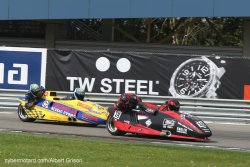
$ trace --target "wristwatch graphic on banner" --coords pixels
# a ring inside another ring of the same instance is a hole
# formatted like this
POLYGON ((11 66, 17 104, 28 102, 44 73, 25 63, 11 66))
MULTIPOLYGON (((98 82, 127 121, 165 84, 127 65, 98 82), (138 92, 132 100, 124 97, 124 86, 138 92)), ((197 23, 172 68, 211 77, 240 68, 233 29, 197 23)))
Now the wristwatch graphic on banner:
POLYGON ((197 97, 216 98, 217 96, 216 90, 219 88, 220 84, 221 84, 220 79, 223 75, 225 73, 225 69, 223 66, 225 63, 225 61, 220 59, 219 55, 215 57, 216 61, 218 61, 218 67, 215 63, 208 58, 204 56, 199 57, 191 58, 185 61, 177 67, 171 78, 169 92, 175 97, 197 97))

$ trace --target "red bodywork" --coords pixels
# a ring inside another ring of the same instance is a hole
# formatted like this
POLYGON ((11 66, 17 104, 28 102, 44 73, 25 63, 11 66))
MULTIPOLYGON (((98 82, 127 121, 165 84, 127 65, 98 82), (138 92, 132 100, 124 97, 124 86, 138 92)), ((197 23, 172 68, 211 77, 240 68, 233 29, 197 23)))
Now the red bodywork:
MULTIPOLYGON (((124 122, 113 120, 115 127, 119 130, 130 133, 142 134, 156 136, 167 136, 161 131, 159 131, 145 126, 141 124, 137 124, 136 126, 124 122)), ((161 111, 160 109, 163 108, 161 109, 165 108, 165 106, 161 106, 160 108, 158 106, 148 103, 144 103, 146 106, 152 109, 156 109, 159 108, 159 111, 168 115, 186 125, 187 125, 196 131, 200 133, 202 133, 202 131, 186 119, 182 119, 180 115, 175 112, 171 111, 161 111)), ((167 137, 172 138, 181 139, 194 140, 201 141, 208 140, 208 138, 207 137, 201 138, 192 137, 184 136, 173 134, 172 134, 167 137)))

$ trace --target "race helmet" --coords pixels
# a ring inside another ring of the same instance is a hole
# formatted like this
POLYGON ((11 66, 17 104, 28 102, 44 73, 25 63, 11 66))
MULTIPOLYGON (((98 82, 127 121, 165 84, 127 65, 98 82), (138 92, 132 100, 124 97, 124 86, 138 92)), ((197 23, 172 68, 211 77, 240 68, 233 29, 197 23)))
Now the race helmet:
POLYGON ((35 97, 42 97, 45 91, 45 88, 42 86, 37 85, 39 84, 31 84, 30 86, 30 90, 31 94, 35 97))
POLYGON ((74 91, 74 95, 77 100, 84 100, 85 94, 85 93, 84 89, 80 88, 76 88, 74 91))
POLYGON ((125 108, 131 110, 131 109, 135 109, 139 101, 140 103, 141 99, 134 94, 130 93, 125 93, 120 96, 120 100, 119 100, 122 105, 124 105, 125 108))
POLYGON ((119 100, 122 104, 127 105, 129 104, 129 98, 128 94, 124 93, 123 95, 122 93, 119 100))
POLYGON ((138 99, 136 95, 134 94, 132 94, 129 98, 129 109, 135 109, 138 103, 138 99))
POLYGON ((178 100, 174 99, 169 99, 166 103, 169 108, 171 111, 175 111, 178 112, 180 107, 180 104, 178 100))

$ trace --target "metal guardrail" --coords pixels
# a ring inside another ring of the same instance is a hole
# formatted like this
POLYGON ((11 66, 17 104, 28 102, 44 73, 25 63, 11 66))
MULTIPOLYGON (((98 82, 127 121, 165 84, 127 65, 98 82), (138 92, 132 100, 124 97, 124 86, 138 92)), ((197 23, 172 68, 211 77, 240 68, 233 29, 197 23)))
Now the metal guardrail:
MULTIPOLYGON (((180 112, 186 112, 191 114, 197 116, 206 121, 221 122, 225 122, 230 123, 232 122, 237 123, 250 124, 250 100, 240 100, 218 99, 214 99, 192 98, 178 98, 181 104, 180 112)), ((10 90, 0 89, 0 111, 13 111, 13 112, 17 111, 18 101, 18 97, 24 96, 27 91, 25 90, 10 90)), ((86 93, 86 99, 96 102, 104 106, 109 106, 113 105, 118 98, 119 94, 110 94, 90 93, 86 93)), ((167 96, 155 96, 141 95, 141 97, 144 102, 148 102, 159 105, 163 103, 171 97, 167 96)), ((58 96, 66 96, 71 92, 57 92, 58 96)))
MULTIPOLYGON (((92 42, 87 41, 71 40, 55 40, 55 49, 86 50, 98 50, 98 51, 102 50, 129 52, 127 51, 139 52, 162 53, 166 54, 167 53, 177 54, 198 55, 217 55, 226 56, 239 57, 243 56, 243 48, 235 47, 218 47, 196 46, 192 46, 170 45, 153 44, 137 43, 125 43, 103 42, 96 42, 98 41, 92 42)), ((1 37, 0 41, 0 45, 6 46, 19 47, 28 47, 41 48, 45 47, 45 40, 43 39, 16 38, 5 38, 1 37)))

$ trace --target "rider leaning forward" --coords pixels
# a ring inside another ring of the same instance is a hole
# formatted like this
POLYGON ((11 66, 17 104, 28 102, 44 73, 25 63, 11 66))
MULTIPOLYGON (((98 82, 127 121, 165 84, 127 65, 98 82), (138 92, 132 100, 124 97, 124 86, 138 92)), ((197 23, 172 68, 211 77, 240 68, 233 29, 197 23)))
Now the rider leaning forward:
MULTIPOLYGON (((45 89, 43 86, 39 86, 38 84, 31 84, 28 92, 25 96, 25 102, 26 100, 25 107, 26 109, 30 109, 33 105, 37 104, 37 103, 39 100, 44 94, 46 90, 45 89)), ((74 92, 72 94, 62 98, 59 100, 79 100, 84 101, 85 93, 84 89, 80 88, 75 88, 74 92)))
POLYGON ((142 101, 140 97, 132 93, 124 93, 122 94, 121 94, 117 102, 114 104, 113 109, 115 110, 119 110, 123 112, 129 112, 137 109, 142 110, 150 114, 154 115, 159 111, 164 111, 169 110, 173 111, 178 112, 180 107, 180 103, 175 99, 171 99, 167 100, 164 104, 159 107, 157 107, 151 104, 143 102, 142 101))
POLYGON ((45 89, 43 86, 39 86, 38 84, 32 84, 31 83, 30 88, 28 92, 25 96, 25 102, 26 100, 25 107, 27 109, 29 109, 38 102, 38 100, 42 97, 46 90, 45 89))

